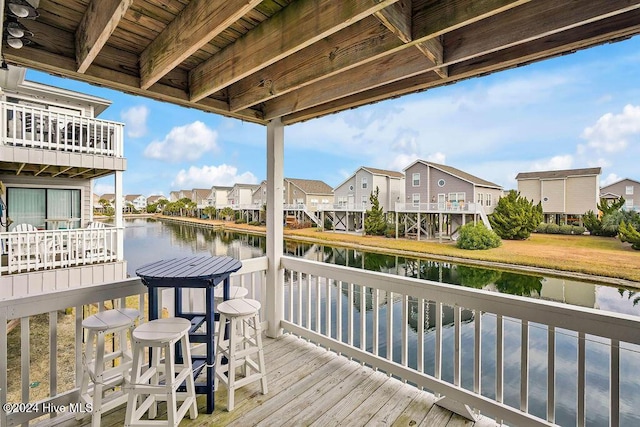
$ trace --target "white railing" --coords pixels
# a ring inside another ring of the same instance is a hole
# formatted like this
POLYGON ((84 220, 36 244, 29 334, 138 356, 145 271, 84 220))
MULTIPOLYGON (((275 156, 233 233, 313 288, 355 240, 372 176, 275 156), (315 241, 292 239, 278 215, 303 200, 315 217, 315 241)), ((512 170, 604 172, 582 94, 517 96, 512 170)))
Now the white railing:
POLYGON ((396 202, 395 205, 396 212, 416 212, 427 213, 434 212, 432 213, 447 212, 458 212, 479 213, 484 212, 483 204, 460 202, 451 202, 429 203, 408 203, 396 202))
POLYGON ((392 375, 446 397, 440 404, 453 410, 455 401, 510 425, 552 425, 556 420, 556 411, 565 410, 567 398, 574 407, 578 427, 584 425, 588 399, 598 403, 598 415, 608 417, 610 426, 618 426, 622 416, 636 410, 629 402, 633 396, 621 396, 622 391, 632 389, 626 378, 640 378, 640 318, 636 317, 422 280, 360 270, 284 256, 281 261, 285 271, 284 329, 392 375), (589 384, 586 374, 605 376, 609 391, 589 384), (530 411, 529 404, 534 401, 537 406, 530 411))
POLYGON ((46 269, 62 268, 97 263, 113 262, 122 259, 122 254, 117 254, 118 240, 123 238, 123 229, 109 226, 99 228, 25 231, 0 232, 0 274, 9 274, 46 269))
POLYGON ((355 211, 359 212, 368 210, 371 206, 370 202, 362 202, 360 203, 346 203, 322 204, 318 204, 317 210, 321 211, 355 211))
MULTIPOLYGON (((0 406, 9 403, 31 403, 30 407, 39 409, 38 413, 23 411, 10 413, 0 410, 0 426, 15 426, 37 419, 45 425, 60 423, 61 419, 74 417, 73 413, 57 414, 47 412, 63 406, 69 409, 71 403, 79 402, 79 388, 82 372, 83 339, 81 323, 84 313, 97 308, 101 310, 115 306, 126 306, 136 308, 147 317, 144 311, 147 289, 138 278, 118 282, 87 286, 37 295, 0 300, 0 373, 19 372, 19 380, 10 381, 7 374, 0 375, 0 406), (31 325, 42 323, 42 317, 33 318, 40 315, 48 316, 48 336, 35 336, 31 325), (47 350, 37 355, 31 351, 31 347, 48 340, 47 350), (70 353, 74 355, 72 364, 63 361, 70 353), (19 325, 19 329, 14 329, 10 338, 8 331, 15 324, 19 325), (60 314, 73 307, 73 314, 60 314), (19 349, 9 343, 11 338, 11 342, 19 342, 19 349), (71 381, 63 381, 64 377, 70 377, 71 381), (38 364, 38 369, 31 369, 38 364), (39 384, 35 391, 34 384, 39 384)), ((231 284, 247 288, 251 298, 260 300, 264 309, 265 282, 264 277, 267 266, 266 257, 243 261, 243 268, 231 276, 231 284)))
POLYGON ((59 113, 44 109, 18 104, 0 102, 0 137, 2 142, 8 145, 46 149, 51 150, 103 155, 114 157, 124 157, 124 146, 123 142, 124 124, 116 122, 75 115, 59 113))

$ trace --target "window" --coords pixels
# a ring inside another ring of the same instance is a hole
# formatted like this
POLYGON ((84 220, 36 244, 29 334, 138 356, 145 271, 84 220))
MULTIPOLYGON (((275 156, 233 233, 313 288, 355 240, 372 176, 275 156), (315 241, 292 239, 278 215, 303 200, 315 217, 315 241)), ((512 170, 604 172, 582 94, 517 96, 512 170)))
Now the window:
POLYGON ((62 189, 11 188, 7 188, 7 216, 12 219, 14 224, 28 223, 40 229, 46 229, 52 227, 55 222, 48 222, 45 220, 54 218, 67 219, 76 219, 70 225, 78 228, 80 220, 81 213, 80 204, 80 190, 62 189))
POLYGON ((478 193, 476 203, 481 206, 484 204, 484 193, 478 193))
POLYGON ((412 175, 412 179, 413 187, 419 187, 420 185, 420 173, 413 173, 412 175))
POLYGON ((486 196, 486 201, 485 205, 488 206, 492 206, 492 195, 489 193, 487 193, 486 196))
POLYGON ((418 193, 413 193, 412 196, 412 202, 414 207, 418 207, 420 203, 420 194, 418 193))
POLYGON ((368 179, 367 177, 363 177, 362 179, 361 177, 361 188, 363 189, 367 189, 368 187, 368 179))
POLYGON ((369 196, 363 196, 365 195, 361 196, 362 206, 365 207, 366 207, 369 200, 369 196))
POLYGON ((338 206, 346 206, 347 204, 347 197, 338 197, 338 206))
POLYGON ((349 191, 353 191, 354 190, 354 186, 352 185, 349 186, 349 191))
POLYGON ((449 201, 454 202, 464 202, 465 200, 465 193, 460 192, 458 193, 449 193, 449 201))
POLYGON ((634 202, 633 199, 626 199, 625 202, 625 208, 628 210, 632 210, 634 206, 634 202))
POLYGON ((316 207, 318 204, 318 199, 311 199, 310 202, 311 200, 311 205, 312 207, 316 207))
POLYGON ((437 183, 438 186, 440 187, 444 187, 446 183, 444 179, 439 179, 437 183))
POLYGON ((634 193, 634 186, 630 185, 625 187, 625 194, 628 195, 633 195, 634 193))

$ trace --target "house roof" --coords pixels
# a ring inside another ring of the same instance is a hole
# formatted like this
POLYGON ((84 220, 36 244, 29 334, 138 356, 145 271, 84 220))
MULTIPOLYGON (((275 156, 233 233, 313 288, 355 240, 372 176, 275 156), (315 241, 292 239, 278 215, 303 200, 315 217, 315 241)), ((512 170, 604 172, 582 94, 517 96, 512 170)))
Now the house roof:
POLYGON ((194 189, 193 188, 192 193, 195 192, 197 198, 200 199, 205 199, 210 195, 211 191, 211 189, 194 189))
POLYGON ((332 194, 333 190, 329 185, 324 182, 320 180, 299 179, 291 178, 285 178, 285 180, 290 182, 297 187, 302 191, 307 194, 324 194, 328 195, 332 194))
POLYGON ((151 204, 156 202, 161 199, 165 199, 166 201, 166 197, 162 195, 154 195, 147 197, 147 202, 151 204))
POLYGON ((640 181, 628 178, 623 178, 605 186, 603 186, 599 189, 602 191, 603 190, 607 191, 605 190, 610 187, 627 181, 635 183, 640 185, 640 181))
POLYGON ((502 189, 502 186, 478 177, 451 166, 440 164, 418 159, 404 169, 405 171, 417 163, 421 163, 440 170, 450 175, 455 176, 463 180, 471 183, 478 186, 494 188, 498 189, 502 189))
POLYGON ((334 190, 342 186, 356 175, 359 170, 364 170, 374 175, 385 176, 396 179, 400 179, 404 178, 404 174, 401 172, 363 166, 362 166, 357 169, 347 178, 337 186, 334 189, 334 190))
POLYGON ((125 195, 125 200, 128 201, 133 201, 140 197, 144 197, 143 196, 139 194, 135 194, 133 195, 125 195))
POLYGON ((94 7, 95 2, 72 0, 39 1, 39 18, 20 21, 33 35, 31 44, 20 49, 2 49, 5 62, 133 94, 263 124, 280 117, 284 125, 510 68, 640 33, 638 1, 581 0, 590 7, 577 7, 573 1, 541 0, 534 1, 418 0, 407 2, 395 0, 344 1, 274 0, 225 1, 147 0, 108 2, 114 7, 94 7))
POLYGON ((523 179, 560 179, 575 176, 601 175, 601 167, 596 167, 594 168, 587 168, 575 169, 561 170, 541 171, 527 172, 523 172, 519 173, 516 177, 517 180, 523 179))
POLYGON ((111 201, 115 199, 115 194, 107 193, 100 196, 101 199, 105 199, 106 200, 111 201))

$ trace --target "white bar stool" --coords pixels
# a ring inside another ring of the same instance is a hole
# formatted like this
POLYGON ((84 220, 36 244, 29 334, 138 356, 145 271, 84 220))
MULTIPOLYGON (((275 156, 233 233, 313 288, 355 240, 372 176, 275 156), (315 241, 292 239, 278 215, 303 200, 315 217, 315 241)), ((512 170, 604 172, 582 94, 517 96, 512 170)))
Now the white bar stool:
MULTIPOLYGON (((127 308, 118 308, 97 313, 86 318, 82 323, 82 327, 88 331, 83 367, 83 374, 80 391, 80 403, 87 405, 92 404, 92 427, 101 426, 101 414, 127 402, 127 394, 115 389, 123 386, 128 379, 132 365, 132 356, 127 335, 129 331, 129 340, 139 314, 138 310, 127 308), (105 354, 105 335, 114 334, 114 347, 111 352, 105 354), (117 347, 115 343, 115 336, 119 337, 117 347), (105 369, 105 364, 112 366, 105 369), (113 391, 106 395, 109 390, 113 391)), ((75 416, 78 420, 87 415, 80 412, 75 416)))
MULTIPOLYGON (((248 295, 248 291, 246 288, 237 286, 229 286, 229 299, 240 299, 244 298, 248 295)), ((214 289, 214 298, 216 306, 223 302, 223 287, 219 286, 214 289)))
POLYGON ((217 337, 216 344, 216 359, 214 389, 218 389, 218 382, 222 381, 226 386, 228 391, 228 401, 227 410, 231 411, 234 407, 234 390, 255 381, 260 380, 263 394, 267 393, 267 382, 261 334, 261 329, 259 317, 260 303, 252 299, 232 299, 220 303, 217 307, 220 317, 220 333, 217 337), (227 321, 229 322, 229 339, 224 339, 223 329, 227 321), (236 369, 243 369, 242 378, 236 379, 236 369), (222 361, 223 356, 229 362, 223 366, 222 361), (251 358, 257 354, 257 362, 251 358))
POLYGON ((133 363, 125 421, 126 427, 159 425, 177 427, 188 411, 190 419, 194 419, 198 416, 195 387, 192 368, 190 345, 188 336, 191 325, 189 320, 182 318, 162 318, 142 324, 133 331, 133 363), (167 420, 153 420, 157 415, 157 401, 167 401, 167 420), (151 362, 149 368, 142 374, 142 369, 145 347, 150 347, 151 362), (175 364, 175 345, 180 342, 183 359, 183 364, 175 364), (183 382, 186 382, 186 392, 176 392, 183 382), (148 420, 142 418, 148 409, 148 420), (177 401, 183 401, 178 409, 177 401), (164 361, 160 358, 164 350, 164 361), (140 395, 144 400, 139 399, 140 395))

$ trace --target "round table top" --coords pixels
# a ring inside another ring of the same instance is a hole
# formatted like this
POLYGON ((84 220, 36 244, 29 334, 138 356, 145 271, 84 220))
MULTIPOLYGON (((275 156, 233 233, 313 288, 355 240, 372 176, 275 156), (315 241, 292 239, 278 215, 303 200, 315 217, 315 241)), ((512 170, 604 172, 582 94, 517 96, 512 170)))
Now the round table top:
POLYGON ((214 285, 220 282, 217 279, 223 279, 230 274, 239 270, 243 266, 240 260, 226 256, 191 256, 189 257, 175 258, 156 261, 139 267, 135 272, 143 281, 148 286, 168 287, 183 286, 187 287, 192 286, 201 287, 214 285))

